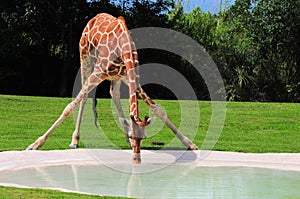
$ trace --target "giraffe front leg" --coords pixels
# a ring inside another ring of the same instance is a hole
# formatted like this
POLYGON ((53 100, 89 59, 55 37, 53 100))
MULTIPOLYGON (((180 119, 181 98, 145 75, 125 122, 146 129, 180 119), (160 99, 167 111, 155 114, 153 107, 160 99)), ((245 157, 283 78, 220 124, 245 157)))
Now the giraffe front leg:
POLYGON ((64 110, 61 115, 56 121, 43 136, 39 137, 36 141, 27 147, 27 150, 36 150, 45 144, 45 143, 47 139, 60 124, 68 117, 74 113, 78 104, 81 99, 79 98, 77 98, 77 99, 73 101, 69 104, 68 105, 64 110))
POLYGON ((167 125, 174 133, 187 148, 191 150, 198 150, 198 147, 188 138, 181 133, 176 127, 166 116, 164 112, 160 106, 156 104, 151 104, 151 109, 154 114, 167 124, 167 125))
MULTIPOLYGON (((110 90, 110 94, 117 108, 119 115, 119 117, 123 119, 125 118, 123 110, 121 105, 120 98, 120 91, 121 81, 119 80, 113 80, 111 81, 110 90)), ((126 142, 129 144, 130 144, 128 132, 129 132, 129 126, 122 122, 121 123, 122 125, 124 130, 126 142)))
POLYGON ((57 120, 44 135, 40 137, 32 144, 26 149, 29 150, 34 150, 40 148, 46 141, 46 140, 53 132, 63 121, 74 113, 80 102, 84 99, 86 95, 104 80, 108 77, 106 75, 102 73, 96 68, 95 68, 94 72, 91 74, 81 90, 75 99, 70 103, 68 105, 64 110, 60 117, 57 120))
POLYGON ((43 136, 40 137, 33 143, 26 148, 26 150, 36 150, 42 146, 43 146, 46 141, 47 138, 43 136))
POLYGON ((153 102, 153 100, 145 93, 141 87, 142 86, 139 86, 138 91, 139 95, 150 107, 153 113, 163 121, 174 133, 179 139, 188 149, 193 150, 198 150, 198 147, 188 138, 182 134, 170 120, 169 120, 161 107, 153 102))

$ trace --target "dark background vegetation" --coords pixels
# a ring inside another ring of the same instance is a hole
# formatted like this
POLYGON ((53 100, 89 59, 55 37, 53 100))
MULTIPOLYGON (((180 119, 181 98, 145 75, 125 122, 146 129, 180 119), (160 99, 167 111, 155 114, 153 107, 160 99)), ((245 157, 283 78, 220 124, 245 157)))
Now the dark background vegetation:
MULTIPOLYGON (((195 8, 192 12, 186 13, 180 3, 169 0, 158 0, 154 1, 120 0, 111 1, 107 0, 90 1, 74 0, 1 0, 0 5, 0 94, 56 96, 71 96, 75 78, 80 66, 79 59, 78 43, 83 29, 89 19, 99 13, 104 12, 117 16, 125 16, 129 29, 133 28, 151 26, 170 28, 189 35, 203 46, 213 58, 219 69, 224 81, 227 100, 244 101, 283 101, 300 102, 300 0, 236 0, 234 4, 216 14, 202 12, 200 8, 195 8)), ((140 52, 140 63, 160 63, 168 65, 183 73, 191 83, 199 99, 209 99, 205 85, 199 75, 195 75, 193 68, 180 58, 166 52, 157 52, 153 50, 144 50, 140 52)), ((147 90, 155 98, 169 99, 175 97, 164 88, 147 86, 147 90)), ((108 83, 104 83, 99 96, 108 98, 108 83)))

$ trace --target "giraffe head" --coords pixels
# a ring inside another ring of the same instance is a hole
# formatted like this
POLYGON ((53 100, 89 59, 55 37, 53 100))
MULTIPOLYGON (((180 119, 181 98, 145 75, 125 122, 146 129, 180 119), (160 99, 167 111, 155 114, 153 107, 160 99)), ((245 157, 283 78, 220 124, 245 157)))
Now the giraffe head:
POLYGON ((133 163, 137 163, 137 164, 141 163, 140 150, 142 144, 142 140, 146 138, 147 137, 146 134, 145 130, 146 126, 148 126, 152 124, 155 119, 156 118, 150 118, 146 116, 143 120, 136 121, 132 115, 131 120, 127 120, 123 118, 119 118, 121 123, 129 128, 128 135, 130 143, 131 146, 134 152, 133 161, 133 163))

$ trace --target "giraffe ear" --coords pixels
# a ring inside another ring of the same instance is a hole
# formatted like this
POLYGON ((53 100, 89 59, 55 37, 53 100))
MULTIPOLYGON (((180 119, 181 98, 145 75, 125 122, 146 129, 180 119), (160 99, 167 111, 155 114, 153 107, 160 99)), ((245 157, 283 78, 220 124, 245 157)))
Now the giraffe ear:
POLYGON ((130 121, 124 118, 119 118, 120 123, 124 125, 129 127, 130 125, 130 121))
POLYGON ((147 126, 151 125, 154 121, 155 121, 156 117, 151 117, 153 118, 147 118, 146 125, 147 126))

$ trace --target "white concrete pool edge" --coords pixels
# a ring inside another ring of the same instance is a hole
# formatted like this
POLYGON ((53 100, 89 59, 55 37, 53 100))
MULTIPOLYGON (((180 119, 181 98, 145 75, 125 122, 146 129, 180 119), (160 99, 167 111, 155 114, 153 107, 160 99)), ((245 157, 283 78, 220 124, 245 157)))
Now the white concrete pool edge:
MULTIPOLYGON (((166 150, 160 150, 156 151, 150 150, 142 150, 142 165, 145 164, 187 164, 200 167, 203 166, 216 167, 227 166, 236 167, 240 166, 245 167, 252 167, 283 170, 300 171, 300 153, 263 153, 259 154, 251 153, 226 152, 220 151, 188 151, 166 150)), ((132 150, 116 150, 94 149, 75 149, 75 150, 31 151, 12 151, 0 152, 0 171, 5 171, 35 167, 71 164, 88 165, 111 164, 131 164, 132 150)))
POLYGON ((300 171, 300 153, 263 153, 259 154, 255 153, 248 153, 228 152, 212 151, 204 161, 199 161, 198 164, 200 166, 228 166, 232 167, 232 166, 236 167, 240 166, 245 167, 251 167, 271 169, 287 170, 296 171, 300 171))

